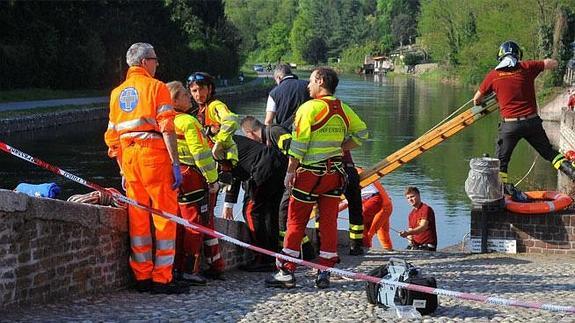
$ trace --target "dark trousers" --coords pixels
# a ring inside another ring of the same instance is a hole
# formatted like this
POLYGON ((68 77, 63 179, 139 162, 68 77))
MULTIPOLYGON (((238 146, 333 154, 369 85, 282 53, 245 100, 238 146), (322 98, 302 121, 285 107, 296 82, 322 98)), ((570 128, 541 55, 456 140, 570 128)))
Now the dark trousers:
POLYGON ((346 166, 345 171, 347 175, 347 184, 345 188, 344 194, 348 202, 349 221, 350 237, 351 240, 357 240, 360 246, 363 242, 363 221, 362 206, 361 189, 359 183, 359 175, 356 168, 352 166, 350 167, 346 166))
POLYGON ((496 154, 500 162, 500 171, 507 174, 508 167, 511 157, 513 151, 520 139, 524 139, 546 160, 551 161, 560 153, 553 148, 542 126, 542 120, 538 117, 532 119, 526 120, 507 122, 501 121, 499 125, 499 131, 496 149, 496 154))
MULTIPOLYGON (((246 196, 244 203, 243 215, 245 220, 248 225, 253 244, 259 247, 276 252, 279 251, 278 240, 279 233, 278 224, 278 212, 279 206, 283 193, 283 189, 272 189, 275 187, 281 187, 277 182, 269 185, 265 184, 257 187, 249 187, 249 192, 246 196)), ((263 259, 259 262, 272 262, 275 260, 271 257, 262 255, 257 257, 263 259)))

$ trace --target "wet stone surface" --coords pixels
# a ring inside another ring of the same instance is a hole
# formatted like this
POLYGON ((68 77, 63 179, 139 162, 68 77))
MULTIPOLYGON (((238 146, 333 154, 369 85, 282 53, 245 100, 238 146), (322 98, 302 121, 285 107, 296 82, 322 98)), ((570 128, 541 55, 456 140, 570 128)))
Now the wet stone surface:
MULTIPOLYGON (((331 287, 320 291, 314 287, 315 272, 301 267, 296 274, 297 287, 289 290, 266 288, 263 282, 270 273, 249 273, 235 270, 226 273, 226 281, 210 281, 208 287, 191 287, 191 293, 184 295, 154 295, 126 290, 66 302, 11 309, 0 312, 0 321, 29 321, 58 322, 64 321, 93 322, 279 322, 399 322, 408 320, 398 318, 394 311, 388 311, 367 302, 364 282, 358 282, 332 275, 331 287)), ((442 289, 527 301, 573 306, 575 302, 575 257, 546 255, 508 255, 500 254, 476 255, 449 253, 398 252, 387 253, 371 251, 365 256, 355 257, 343 256, 339 268, 366 273, 379 265, 387 263, 390 256, 404 258, 422 269, 426 275, 434 276, 442 289)), ((575 314, 489 304, 440 296, 440 306, 436 312, 417 320, 423 322, 575 322, 575 314)))

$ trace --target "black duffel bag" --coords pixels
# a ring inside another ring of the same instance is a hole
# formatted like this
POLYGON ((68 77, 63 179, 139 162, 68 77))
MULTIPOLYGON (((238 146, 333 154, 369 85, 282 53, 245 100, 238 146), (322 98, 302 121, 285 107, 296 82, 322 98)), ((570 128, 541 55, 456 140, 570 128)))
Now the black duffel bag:
MULTIPOLYGON (((409 290, 402 288, 398 288, 394 299, 395 305, 414 305, 415 300, 416 310, 423 315, 431 314, 438 308, 438 295, 409 290)), ((403 275, 400 279, 400 281, 411 284, 436 288, 437 284, 434 277, 425 277, 418 274, 417 275, 403 279, 403 275)), ((378 300, 379 290, 382 286, 376 283, 368 282, 366 286, 366 293, 368 302, 374 304, 384 307, 387 307, 378 300)), ((388 265, 386 264, 378 267, 370 271, 367 275, 381 278, 385 277, 388 273, 388 265)), ((410 263, 409 266, 413 267, 410 263)))

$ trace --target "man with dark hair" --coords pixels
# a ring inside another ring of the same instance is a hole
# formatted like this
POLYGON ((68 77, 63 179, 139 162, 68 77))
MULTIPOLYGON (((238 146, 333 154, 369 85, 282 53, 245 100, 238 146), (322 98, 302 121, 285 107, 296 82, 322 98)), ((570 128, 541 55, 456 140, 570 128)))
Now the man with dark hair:
MULTIPOLYGON (((252 116, 246 116, 241 120, 240 125, 243 132, 248 138, 264 143, 271 142, 271 147, 278 149, 283 154, 287 156, 291 141, 291 132, 279 125, 273 124, 265 126, 259 120, 252 116)), ((289 190, 284 190, 283 195, 279 203, 278 216, 279 228, 278 243, 283 248, 283 242, 287 229, 287 222, 288 206, 290 194, 289 190)), ((302 257, 305 261, 314 259, 316 255, 314 247, 307 234, 302 240, 302 257)), ((285 176, 285 167, 281 173, 285 176)))
POLYGON ((219 182, 226 183, 231 180, 231 169, 237 161, 237 148, 232 138, 238 127, 238 116, 229 110, 226 104, 219 100, 215 97, 216 89, 214 78, 206 72, 197 72, 189 75, 187 85, 189 90, 196 105, 198 106, 197 117, 201 124, 205 127, 205 131, 210 141, 213 156, 219 165, 219 182))
POLYGON ((409 240, 408 249, 415 250, 419 250, 436 251, 437 243, 437 239, 435 217, 433 209, 429 206, 421 201, 420 192, 417 187, 407 187, 405 194, 405 196, 408 201, 413 207, 412 211, 409 214, 409 228, 406 230, 399 233, 400 236, 409 240))
POLYGON ((511 195, 513 199, 522 202, 526 201, 527 197, 516 189, 513 184, 508 183, 508 168, 514 148, 521 139, 525 139, 545 159, 551 162, 554 167, 575 181, 575 169, 570 161, 562 154, 553 148, 542 125, 542 121, 538 114, 534 82, 537 76, 545 70, 553 69, 558 66, 557 60, 551 59, 521 61, 523 53, 519 45, 512 41, 507 41, 501 44, 497 57, 499 62, 495 69, 489 72, 481 84, 473 99, 475 105, 480 105, 484 96, 495 91, 500 109, 501 119, 496 149, 497 157, 500 161, 500 176, 507 194, 511 195))
MULTIPOLYGON (((366 125, 349 106, 334 97, 335 88, 338 81, 337 74, 331 69, 322 67, 314 70, 310 76, 309 91, 314 100, 307 101, 297 110, 290 144, 288 169, 283 183, 291 193, 288 212, 287 230, 283 245, 282 253, 295 258, 299 257, 301 242, 314 205, 319 204, 321 238, 318 264, 331 268, 340 261, 337 252, 337 214, 344 181, 342 158, 342 150, 348 150, 360 145, 368 136, 366 125)), ((265 282, 267 286, 274 287, 291 288, 295 286, 295 263, 279 258, 275 258, 279 271, 265 282)), ((315 283, 317 288, 327 288, 330 284, 330 271, 318 271, 315 283)))
MULTIPOLYGON (((244 197, 243 212, 244 218, 249 229, 253 244, 259 247, 276 252, 278 251, 278 214, 279 204, 284 190, 283 180, 287 166, 287 157, 274 147, 269 147, 264 144, 261 137, 233 135, 233 139, 238 147, 238 162, 232 171, 234 182, 231 189, 226 191, 225 202, 222 210, 224 219, 233 220, 233 208, 239 194, 240 182, 242 182, 245 193, 244 197)), ((274 258, 257 253, 254 260, 242 269, 249 271, 274 271, 274 258)))
POLYGON ((277 85, 269 94, 266 106, 266 115, 264 123, 268 125, 275 123, 291 130, 293 122, 293 118, 298 107, 306 101, 311 99, 307 87, 308 82, 303 80, 299 80, 297 76, 293 74, 288 64, 278 64, 275 69, 273 77, 277 85))

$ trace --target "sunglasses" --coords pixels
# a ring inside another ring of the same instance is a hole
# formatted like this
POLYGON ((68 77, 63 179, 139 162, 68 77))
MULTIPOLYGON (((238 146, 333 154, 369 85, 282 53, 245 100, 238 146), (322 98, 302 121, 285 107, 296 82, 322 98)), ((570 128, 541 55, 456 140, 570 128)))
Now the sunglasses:
POLYGON ((188 85, 194 82, 206 80, 208 78, 204 75, 199 73, 194 73, 188 77, 188 85))

